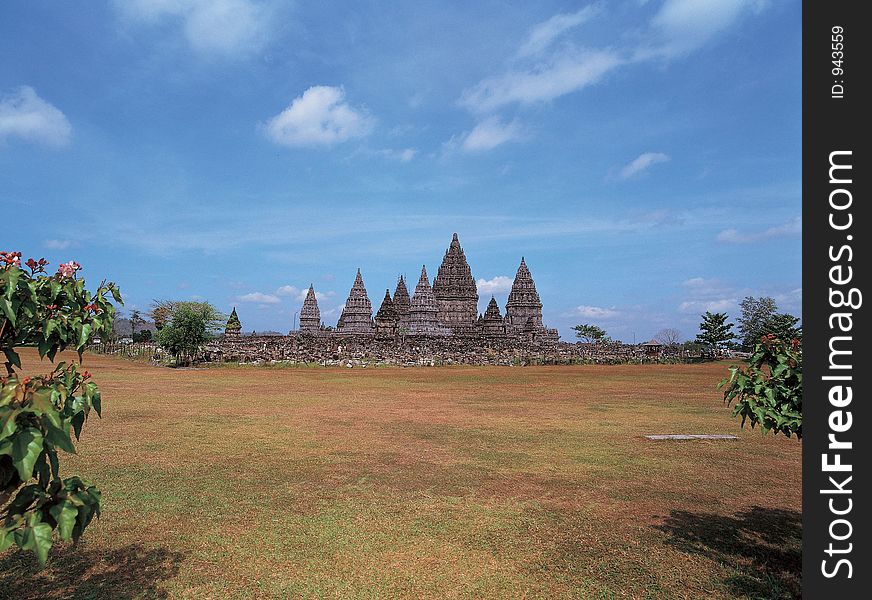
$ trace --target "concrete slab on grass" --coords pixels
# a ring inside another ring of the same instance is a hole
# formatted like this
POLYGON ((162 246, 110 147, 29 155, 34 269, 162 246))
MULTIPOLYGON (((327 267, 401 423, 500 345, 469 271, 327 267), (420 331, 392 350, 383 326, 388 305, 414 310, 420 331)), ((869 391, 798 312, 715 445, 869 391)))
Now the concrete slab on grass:
POLYGON ((728 434, 657 434, 655 435, 646 435, 645 437, 652 440, 692 440, 696 439, 715 440, 734 440, 738 439, 736 435, 728 434))

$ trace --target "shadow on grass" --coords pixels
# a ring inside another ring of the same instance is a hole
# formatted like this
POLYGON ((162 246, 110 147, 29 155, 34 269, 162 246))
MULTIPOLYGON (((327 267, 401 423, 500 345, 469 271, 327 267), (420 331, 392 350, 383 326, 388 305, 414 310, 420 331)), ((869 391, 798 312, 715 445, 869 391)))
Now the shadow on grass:
POLYGON ((176 575, 185 557, 183 553, 161 548, 147 548, 137 543, 112 550, 103 550, 81 546, 77 550, 70 545, 59 546, 51 550, 46 568, 40 569, 35 556, 29 552, 13 552, 0 559, 0 597, 18 600, 43 599, 51 600, 59 599, 94 600, 144 598, 169 598, 168 594, 160 585, 176 575))
POLYGON ((735 570, 735 574, 724 580, 725 587, 734 595, 756 598, 800 598, 802 521, 800 512, 754 507, 749 510, 729 516, 681 511, 673 511, 656 528, 669 535, 667 543, 685 552, 701 555, 735 570))

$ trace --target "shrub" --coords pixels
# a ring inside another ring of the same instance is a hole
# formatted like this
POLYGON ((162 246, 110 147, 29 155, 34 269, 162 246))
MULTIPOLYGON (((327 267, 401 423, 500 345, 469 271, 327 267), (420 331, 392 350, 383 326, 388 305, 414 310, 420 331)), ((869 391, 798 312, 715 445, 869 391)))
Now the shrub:
POLYGON ((0 552, 13 545, 36 554, 41 564, 45 563, 56 530, 60 540, 78 540, 91 521, 100 511, 100 492, 94 485, 77 476, 61 478, 58 450, 75 453, 71 434, 78 438, 92 408, 100 416, 101 396, 89 373, 74 363, 60 362, 49 374, 32 377, 21 376, 21 360, 15 347, 34 345, 41 356, 53 362, 57 352, 73 347, 81 357, 90 337, 110 332, 115 310, 109 299, 121 303, 120 293, 113 283, 102 282, 92 294, 85 287, 85 281, 75 276, 81 266, 72 261, 61 265, 53 276, 45 272, 46 261, 29 259, 22 269, 19 252, 0 252, 0 348, 5 359, 6 377, 0 377, 0 552))

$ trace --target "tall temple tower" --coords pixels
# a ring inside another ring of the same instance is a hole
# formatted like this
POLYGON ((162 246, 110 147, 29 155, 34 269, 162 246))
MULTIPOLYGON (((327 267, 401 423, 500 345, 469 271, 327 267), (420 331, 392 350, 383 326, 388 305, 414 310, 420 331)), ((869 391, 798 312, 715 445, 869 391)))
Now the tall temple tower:
POLYGON ((337 331, 341 333, 372 333, 374 329, 372 318, 372 306, 367 294, 359 268, 357 274, 344 308, 337 324, 337 331))
POLYGON ((311 283, 300 312, 299 329, 302 332, 315 332, 320 330, 321 326, 321 318, 316 296, 312 284, 311 283))
POLYGON ((477 305, 478 299, 476 284, 469 265, 459 242, 457 233, 454 233, 448 249, 446 251, 441 265, 434 280, 432 289, 437 303, 439 320, 442 325, 451 329, 454 334, 460 334, 471 331, 475 326, 478 313, 477 305))
POLYGON ((392 302, 398 318, 398 331, 409 330, 411 302, 408 290, 403 276, 400 276, 397 283, 392 302))
POLYGON ((389 289, 386 289, 386 293, 381 305, 375 317, 375 322, 377 333, 391 336, 396 335, 398 327, 399 318, 395 307, 390 295, 389 289))
POLYGON ((449 332, 440 324, 438 317, 438 307, 427 275, 426 268, 422 265, 422 272, 411 301, 409 331, 412 335, 445 335, 449 332))
POLYGON ((229 317, 225 327, 225 336, 239 336, 241 331, 241 323, 238 317, 235 306, 229 317))
POLYGON ((515 277, 512 288, 507 300, 505 321, 507 333, 517 335, 522 334, 529 320, 532 327, 538 330, 543 329, 542 316, 542 304, 530 272, 523 257, 515 277))
POLYGON ((479 322, 480 328, 483 333, 487 335, 505 335, 505 324, 500 312, 499 307, 493 295, 483 316, 479 322))

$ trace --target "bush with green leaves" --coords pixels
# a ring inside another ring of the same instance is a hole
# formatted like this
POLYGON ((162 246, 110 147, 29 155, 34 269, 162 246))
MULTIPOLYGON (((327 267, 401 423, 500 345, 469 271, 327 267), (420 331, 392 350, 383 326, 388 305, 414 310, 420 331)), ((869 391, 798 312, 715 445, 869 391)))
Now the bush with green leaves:
POLYGON ((221 330, 227 318, 208 302, 172 302, 167 318, 162 327, 156 334, 156 341, 175 358, 176 364, 183 362, 186 364, 194 360, 202 345, 215 337, 221 330))
POLYGON ((734 403, 733 416, 741 415, 743 427, 748 420, 752 428, 759 424, 764 432, 781 433, 788 437, 795 434, 800 440, 802 436, 802 343, 797 339, 785 341, 772 334, 763 335, 745 369, 735 366, 730 368, 731 375, 720 382, 719 387, 724 389, 724 401, 729 405, 734 403))
POLYGON ((76 275, 81 266, 72 261, 61 265, 53 276, 44 271, 48 261, 28 259, 23 269, 18 252, 0 252, 0 349, 5 360, 6 376, 0 377, 0 552, 14 545, 35 553, 41 564, 45 563, 56 533, 61 540, 77 540, 100 510, 100 493, 94 485, 77 476, 60 477, 59 450, 74 453, 73 434, 77 441, 91 410, 101 415, 100 390, 80 364, 61 362, 45 375, 23 376, 17 346, 35 346, 40 356, 53 362, 58 352, 71 348, 79 354, 79 363, 90 337, 110 333, 115 311, 112 301, 121 303, 120 293, 113 283, 102 282, 93 293, 85 289, 85 282, 76 275))

